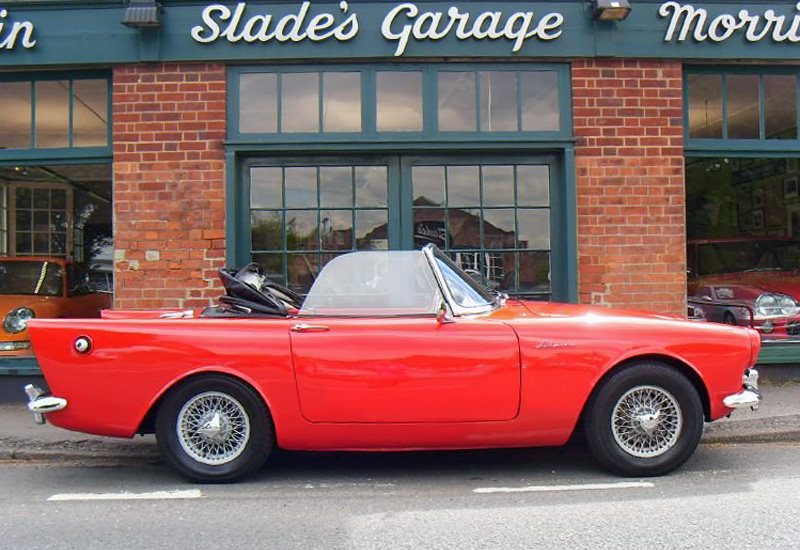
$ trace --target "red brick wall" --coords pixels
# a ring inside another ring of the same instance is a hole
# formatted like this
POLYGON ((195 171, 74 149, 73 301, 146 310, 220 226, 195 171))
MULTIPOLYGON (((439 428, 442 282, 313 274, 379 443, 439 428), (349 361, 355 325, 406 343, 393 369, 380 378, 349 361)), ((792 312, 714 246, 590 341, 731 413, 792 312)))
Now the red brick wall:
POLYGON ((113 78, 113 117, 115 261, 115 308, 183 308, 209 305, 219 293, 216 272, 224 264, 225 242, 224 155, 222 144, 225 134, 226 72, 223 64, 188 63, 184 64, 132 65, 115 68, 113 78))
POLYGON ((680 62, 666 61, 590 59, 575 61, 572 66, 574 131, 576 138, 579 295, 582 302, 685 315, 686 272, 685 245, 685 197, 682 118, 682 68, 680 62))

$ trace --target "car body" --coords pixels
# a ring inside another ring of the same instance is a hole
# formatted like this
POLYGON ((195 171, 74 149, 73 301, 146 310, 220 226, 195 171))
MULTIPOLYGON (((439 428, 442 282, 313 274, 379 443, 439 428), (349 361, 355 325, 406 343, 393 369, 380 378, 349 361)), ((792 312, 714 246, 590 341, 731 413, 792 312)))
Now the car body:
POLYGON ((782 340, 800 337, 800 242, 782 237, 749 237, 690 241, 688 248, 690 279, 687 292, 690 305, 702 309, 704 320, 751 327, 758 330, 764 340, 782 340))
POLYGON ((3 318, 3 325, 0 331, 0 358, 33 356, 27 328, 27 318, 86 318, 99 317, 101 310, 112 306, 110 293, 96 292, 88 283, 86 274, 79 265, 61 258, 43 257, 0 257, 0 314, 3 318))
POLYGON ((684 463, 698 443, 704 423, 730 414, 734 408, 759 405, 754 365, 761 341, 753 329, 687 321, 676 317, 567 304, 518 301, 481 287, 431 244, 420 252, 357 252, 337 257, 325 266, 302 304, 276 286, 274 294, 240 276, 223 278, 227 290, 220 307, 199 311, 108 312, 102 320, 35 320, 29 323, 36 354, 53 396, 29 386, 29 410, 66 429, 119 437, 154 431, 167 461, 186 477, 199 481, 232 481, 259 468, 273 446, 291 450, 404 450, 547 446, 564 444, 580 425, 585 428, 592 451, 606 467, 623 475, 659 475, 684 463))

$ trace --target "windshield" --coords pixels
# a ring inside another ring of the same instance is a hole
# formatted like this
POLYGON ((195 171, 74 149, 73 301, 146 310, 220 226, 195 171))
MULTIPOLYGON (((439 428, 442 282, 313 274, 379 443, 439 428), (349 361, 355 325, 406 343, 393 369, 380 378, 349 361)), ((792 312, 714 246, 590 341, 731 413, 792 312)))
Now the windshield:
POLYGON ((494 304, 494 296, 488 290, 477 283, 448 257, 438 249, 435 249, 435 257, 443 276, 449 291, 457 305, 467 308, 481 307, 494 304))
POLYGON ((61 264, 47 261, 2 261, 0 265, 0 295, 30 295, 63 296, 63 270, 61 264))
POLYGON ((768 241, 753 241, 706 243, 697 244, 694 253, 695 257, 689 260, 696 262, 695 275, 700 276, 740 273, 751 271, 794 271, 800 268, 800 242, 790 241, 768 241))
POLYGON ((422 252, 416 251, 370 251, 347 254, 333 259, 323 269, 310 290, 300 311, 300 315, 373 316, 434 314, 442 298, 431 270, 422 252))

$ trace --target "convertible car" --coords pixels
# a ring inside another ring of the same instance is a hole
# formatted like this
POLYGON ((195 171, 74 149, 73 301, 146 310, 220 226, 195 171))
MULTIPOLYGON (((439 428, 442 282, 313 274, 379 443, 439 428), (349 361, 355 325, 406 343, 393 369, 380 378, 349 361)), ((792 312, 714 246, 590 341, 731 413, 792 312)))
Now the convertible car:
POLYGON ((29 325, 34 349, 53 395, 28 385, 29 408, 40 421, 73 430, 123 438, 154 431, 166 461, 191 481, 228 482, 260 469, 274 447, 293 450, 405 450, 543 446, 564 444, 579 427, 584 430, 591 450, 602 465, 623 476, 659 476, 683 464, 697 447, 705 422, 718 419, 741 407, 757 407, 760 400, 754 366, 761 342, 757 332, 748 328, 690 322, 681 318, 574 305, 517 301, 482 287, 431 244, 419 251, 357 252, 338 257, 326 264, 305 299, 265 280, 257 268, 220 272, 227 292, 218 306, 200 311, 114 311, 97 320, 30 320, 29 325))

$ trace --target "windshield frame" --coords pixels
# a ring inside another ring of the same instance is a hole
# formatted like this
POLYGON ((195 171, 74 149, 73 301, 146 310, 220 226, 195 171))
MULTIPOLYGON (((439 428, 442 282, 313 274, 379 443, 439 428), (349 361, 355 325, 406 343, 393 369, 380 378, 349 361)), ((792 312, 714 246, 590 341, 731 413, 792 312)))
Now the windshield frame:
POLYGON ((61 271, 55 275, 59 283, 59 287, 56 293, 44 292, 26 292, 15 292, 11 293, 5 292, 0 292, 0 297, 5 296, 23 296, 40 297, 61 298, 66 297, 66 263, 52 258, 26 257, 4 257, 0 262, 3 265, 11 266, 25 263, 34 265, 39 263, 38 268, 40 275, 40 285, 44 280, 42 270, 47 270, 51 264, 61 271))
POLYGON ((435 277, 441 293, 454 316, 483 314, 488 313, 500 307, 501 303, 500 296, 493 296, 491 292, 476 282, 435 245, 431 243, 425 246, 422 250, 435 277), (454 298, 445 276, 439 265, 439 260, 443 262, 473 290, 486 300, 485 304, 473 306, 465 306, 458 303, 454 298))

